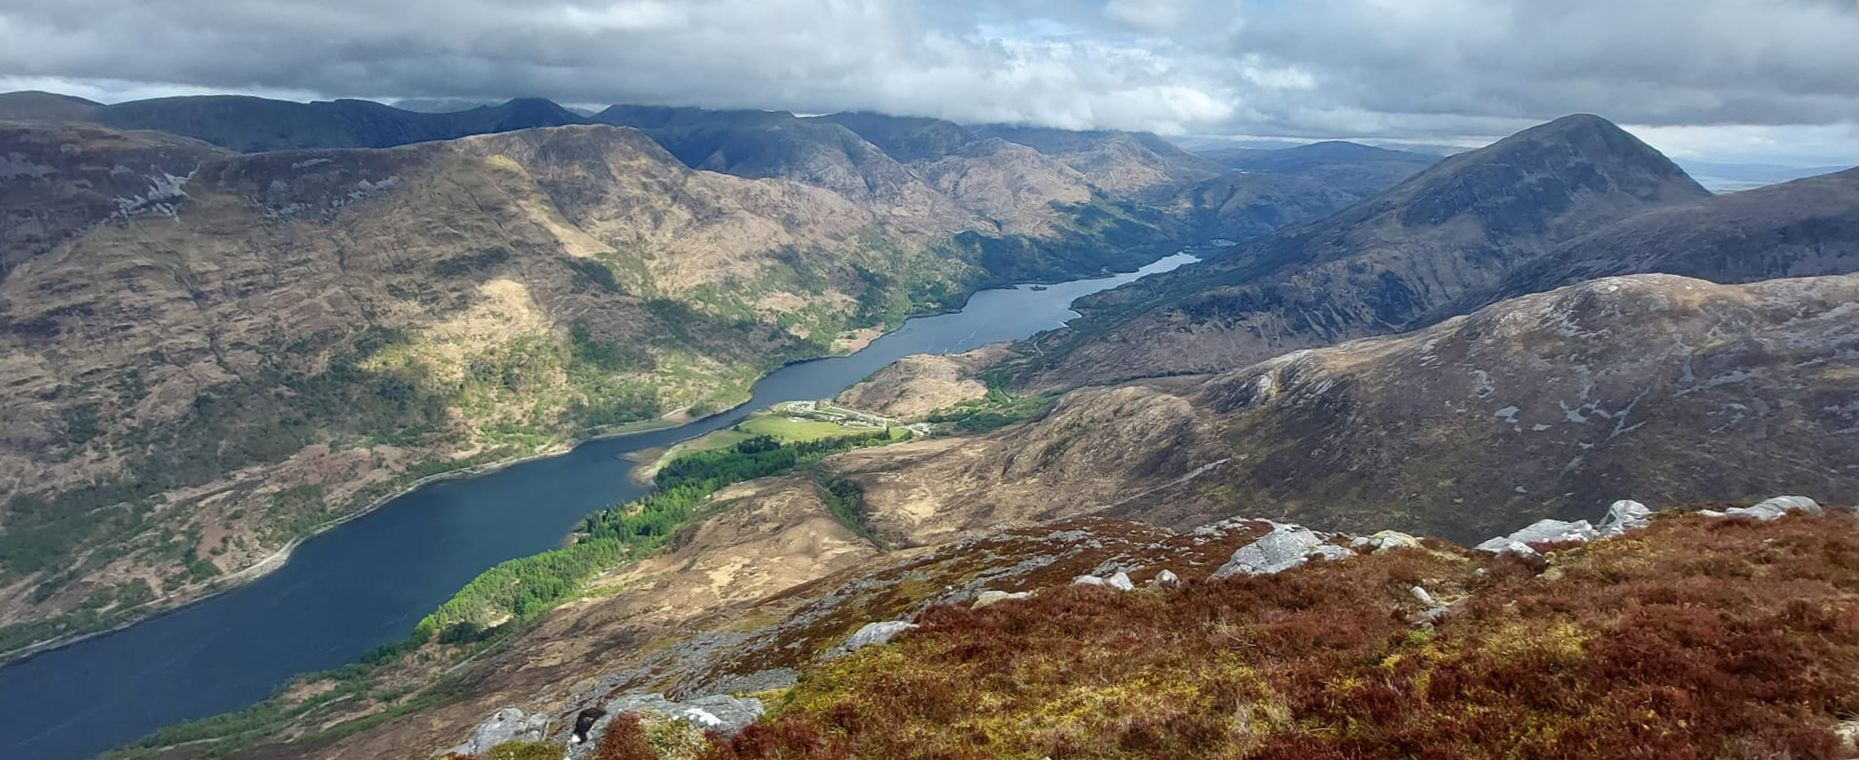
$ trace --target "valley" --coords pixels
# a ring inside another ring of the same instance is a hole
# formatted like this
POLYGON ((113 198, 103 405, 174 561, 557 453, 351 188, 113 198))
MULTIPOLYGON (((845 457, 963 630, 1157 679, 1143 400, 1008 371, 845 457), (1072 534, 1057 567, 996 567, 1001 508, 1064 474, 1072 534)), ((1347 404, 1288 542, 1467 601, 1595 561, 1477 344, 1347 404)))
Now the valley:
MULTIPOLYGON (((300 104, 249 98, 168 99, 107 106, 18 94, 0 97, 12 207, 0 280, 0 459, 10 472, 0 533, 0 639, 12 647, 70 643, 0 668, 0 710, 34 725, 16 741, 33 757, 200 758, 470 757, 669 758, 1070 755, 1384 756, 1458 730, 1569 757, 1597 712, 1486 700, 1490 714, 1539 710, 1541 732, 1448 712, 1427 683, 1507 684, 1506 656, 1583 671, 1582 700, 1621 678, 1605 647, 1747 640, 1735 632, 1623 635, 1609 605, 1668 605, 1830 638, 1797 654, 1848 672, 1851 556, 1830 531, 1858 488, 1859 176, 1850 171, 1716 196, 1637 136, 1598 116, 1570 115, 1446 158, 1346 143, 1188 152, 1155 135, 897 117, 621 105, 573 112, 542 100, 428 115, 358 101, 300 104), (1745 568, 1786 561, 1823 612, 1725 601, 1776 589, 1745 568), (1167 629, 1211 663, 1193 667, 1126 648, 1167 629), (1324 638, 1304 616, 1344 606, 1376 618, 1324 638), (1517 604, 1555 613, 1562 644, 1518 631, 1517 604), (1017 675, 948 682, 974 657, 1017 675), (1400 686, 1371 699, 1331 677, 1343 673, 1400 686), (1653 573, 1646 564, 1682 551, 1709 556, 1653 573), (1064 642, 1042 620, 1105 633, 1064 642), (1129 678, 1081 662, 1135 662, 1129 678), (1380 737, 1351 745, 1338 720, 1380 737), (1768 555, 1775 542, 1823 555, 1768 555), (918 708, 887 708, 887 688, 918 708)), ((1817 754, 1843 740, 1844 685, 1794 683, 1763 701, 1713 701, 1740 723, 1686 718, 1691 744, 1817 754)), ((1647 678, 1670 690, 1766 669, 1730 657, 1647 678)))
POLYGON ((756 382, 749 400, 733 409, 676 428, 593 440, 562 454, 523 462, 477 476, 432 483, 386 502, 379 509, 306 542, 271 573, 221 595, 103 636, 86 640, 0 668, 0 707, 48 728, 17 742, 39 756, 83 757, 171 723, 245 708, 294 675, 344 666, 379 646, 399 641, 424 617, 480 573, 503 561, 557 548, 565 535, 588 515, 646 492, 632 481, 628 452, 660 449, 706 433, 726 430, 755 412, 785 402, 828 398, 898 358, 929 353, 958 353, 1060 326, 1074 315, 1067 306, 1079 294, 1115 286, 1190 262, 1190 255, 1176 255, 1126 275, 1054 284, 1039 290, 1023 287, 980 291, 959 312, 912 319, 853 355, 793 363, 756 382), (118 680, 94 683, 78 675, 103 663, 117 663, 118 680), (158 668, 131 667, 162 652, 158 668), (192 687, 203 680, 219 684, 209 693, 192 687), (120 679, 138 673, 133 689, 120 679), (338 619, 347 624, 329 627, 318 622, 338 619))

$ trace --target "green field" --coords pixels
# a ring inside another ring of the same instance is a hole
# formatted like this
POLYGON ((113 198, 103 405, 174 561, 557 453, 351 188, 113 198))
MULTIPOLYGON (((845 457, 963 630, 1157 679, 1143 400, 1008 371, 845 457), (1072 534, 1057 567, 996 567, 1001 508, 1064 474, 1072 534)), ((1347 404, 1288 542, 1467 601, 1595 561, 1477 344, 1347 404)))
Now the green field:
MULTIPOLYGON (((726 448, 756 436, 770 436, 784 443, 805 442, 867 431, 871 429, 846 427, 832 422, 794 418, 779 413, 762 412, 753 415, 734 426, 721 430, 672 446, 656 459, 642 475, 649 478, 670 461, 683 455, 726 448)), ((892 430, 893 438, 903 436, 905 432, 900 428, 892 430)))

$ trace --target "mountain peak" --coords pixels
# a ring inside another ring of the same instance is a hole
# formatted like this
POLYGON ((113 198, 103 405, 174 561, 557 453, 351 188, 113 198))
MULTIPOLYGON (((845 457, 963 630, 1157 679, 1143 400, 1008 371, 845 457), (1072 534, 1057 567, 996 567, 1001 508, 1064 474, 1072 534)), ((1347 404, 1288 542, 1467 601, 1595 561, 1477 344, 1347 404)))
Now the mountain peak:
POLYGON ((1647 206, 1692 200, 1709 196, 1708 192, 1663 154, 1604 118, 1579 113, 1536 126, 1486 147, 1452 157, 1391 192, 1385 199, 1402 208, 1400 218, 1404 225, 1442 225, 1458 218, 1475 217, 1495 239, 1552 233, 1559 237, 1622 217, 1647 206))

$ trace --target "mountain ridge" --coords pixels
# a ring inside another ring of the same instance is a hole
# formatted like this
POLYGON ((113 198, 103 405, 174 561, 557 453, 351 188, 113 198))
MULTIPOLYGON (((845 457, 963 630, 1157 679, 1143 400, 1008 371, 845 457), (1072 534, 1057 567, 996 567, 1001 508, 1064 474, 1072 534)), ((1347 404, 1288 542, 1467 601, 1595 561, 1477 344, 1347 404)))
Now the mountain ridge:
POLYGON ((1028 387, 1047 388, 1234 367, 1287 351, 1364 335, 1413 329, 1440 305, 1490 287, 1561 240, 1648 207, 1706 197, 1708 193, 1662 155, 1600 117, 1577 115, 1549 122, 1483 148, 1452 157, 1377 195, 1315 222, 1289 227, 1169 274, 1094 296, 1079 303, 1084 320, 1035 340, 1042 358, 1014 370, 1028 387))

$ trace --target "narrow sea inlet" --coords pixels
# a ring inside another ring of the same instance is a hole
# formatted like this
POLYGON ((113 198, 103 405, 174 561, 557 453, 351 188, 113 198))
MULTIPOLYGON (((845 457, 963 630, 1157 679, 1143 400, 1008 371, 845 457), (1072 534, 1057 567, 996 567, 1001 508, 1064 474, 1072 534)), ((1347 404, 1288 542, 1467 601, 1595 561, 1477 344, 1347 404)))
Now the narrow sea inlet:
POLYGON ((1197 260, 1185 252, 1158 261, 1137 272, 1096 279, 981 291, 958 312, 913 319, 855 354, 789 365, 758 382, 750 401, 735 410, 673 429, 587 442, 560 456, 535 460, 475 477, 433 483, 397 498, 380 509, 302 544, 284 567, 256 582, 186 608, 0 668, 0 757, 39 760, 75 760, 129 742, 165 725, 246 707, 262 699, 294 675, 348 664, 375 646, 398 639, 469 580, 501 561, 553 549, 582 517, 605 506, 637 497, 643 490, 628 480, 628 452, 661 447, 731 425, 756 410, 781 402, 831 397, 887 364, 908 355, 957 353, 1059 327, 1076 315, 1069 307, 1075 299, 1197 260))

